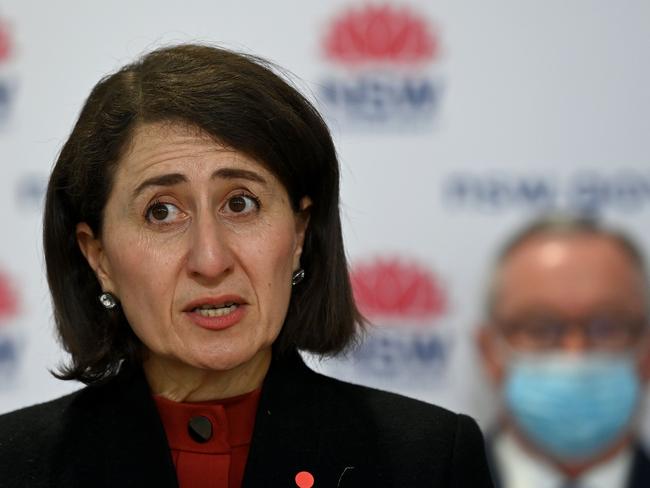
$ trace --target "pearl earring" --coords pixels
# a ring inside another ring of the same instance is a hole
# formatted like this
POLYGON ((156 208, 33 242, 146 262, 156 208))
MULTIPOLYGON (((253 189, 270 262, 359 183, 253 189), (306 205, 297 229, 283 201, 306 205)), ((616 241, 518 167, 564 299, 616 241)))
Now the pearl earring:
POLYGON ((99 300, 102 305, 107 309, 112 309, 116 307, 117 305, 117 301, 115 297, 110 293, 108 292, 104 292, 99 296, 99 300))

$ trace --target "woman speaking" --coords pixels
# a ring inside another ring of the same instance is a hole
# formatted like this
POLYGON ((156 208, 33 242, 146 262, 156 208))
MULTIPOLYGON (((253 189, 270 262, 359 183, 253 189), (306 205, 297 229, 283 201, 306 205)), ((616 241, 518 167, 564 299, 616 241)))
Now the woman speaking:
POLYGON ((480 431, 472 419, 404 397, 337 381, 313 372, 302 363, 298 350, 329 356, 343 351, 353 341, 361 319, 353 301, 342 240, 339 212, 339 168, 330 132, 313 106, 261 59, 207 46, 181 45, 154 51, 100 81, 91 92, 53 170, 47 191, 44 220, 45 257, 58 335, 71 360, 56 373, 63 380, 80 380, 89 385, 76 393, 0 417, 0 485, 4 487, 367 487, 491 487, 480 431))

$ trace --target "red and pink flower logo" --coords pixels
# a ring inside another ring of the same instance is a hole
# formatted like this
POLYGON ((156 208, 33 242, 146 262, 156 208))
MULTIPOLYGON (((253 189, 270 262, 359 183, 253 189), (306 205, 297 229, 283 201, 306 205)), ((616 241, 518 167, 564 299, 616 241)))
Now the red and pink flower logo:
POLYGON ((419 264, 412 262, 405 262, 397 258, 391 259, 378 259, 372 262, 359 264, 353 267, 351 278, 355 299, 361 313, 370 319, 384 318, 397 318, 415 320, 424 320, 434 318, 444 313, 447 308, 447 299, 434 274, 419 264))
POLYGON ((16 293, 12 287, 9 277, 0 271, 0 321, 15 316, 18 312, 18 298, 16 293))
POLYGON ((351 65, 367 62, 390 62, 413 63, 432 60, 439 54, 439 42, 423 19, 404 7, 398 8, 391 6, 373 6, 369 5, 361 9, 348 11, 334 20, 325 39, 324 46, 326 56, 332 60, 351 65))
POLYGON ((0 18, 0 62, 6 61, 11 56, 12 48, 12 44, 9 27, 7 23, 0 18))

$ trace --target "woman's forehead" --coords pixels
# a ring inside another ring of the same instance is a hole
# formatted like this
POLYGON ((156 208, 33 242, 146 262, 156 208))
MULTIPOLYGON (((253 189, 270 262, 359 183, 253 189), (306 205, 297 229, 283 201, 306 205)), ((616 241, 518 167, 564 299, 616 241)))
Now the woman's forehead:
POLYGON ((264 176, 268 179, 273 179, 274 175, 264 166, 246 154, 225 145, 214 137, 201 129, 187 124, 168 122, 143 124, 135 128, 130 143, 118 162, 117 179, 126 179, 131 184, 154 175, 172 172, 188 174, 206 172, 211 172, 217 167, 245 168, 264 176))

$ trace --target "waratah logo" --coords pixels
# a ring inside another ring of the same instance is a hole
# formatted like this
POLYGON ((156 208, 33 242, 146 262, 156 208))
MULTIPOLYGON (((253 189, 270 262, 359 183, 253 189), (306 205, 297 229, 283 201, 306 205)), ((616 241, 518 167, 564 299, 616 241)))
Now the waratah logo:
POLYGON ((14 77, 7 75, 6 66, 13 55, 14 46, 13 46, 10 27, 6 21, 0 18, 0 126, 6 122, 10 114, 10 107, 14 92, 17 84, 14 77))
POLYGON ((18 296, 12 286, 10 278, 7 274, 0 272, 0 388, 11 384, 11 380, 15 377, 16 368, 18 363, 18 345, 16 335, 10 324, 12 319, 17 315, 19 310, 18 301, 18 296))
POLYGON ((423 16, 403 7, 369 5, 364 7, 343 12, 331 22, 322 42, 323 56, 328 62, 330 74, 325 76, 321 84, 321 98, 329 115, 339 122, 354 126, 383 126, 411 128, 415 125, 431 125, 437 110, 442 90, 442 79, 436 72, 435 64, 441 53, 439 37, 429 21, 423 16))
POLYGON ((377 7, 369 6, 364 9, 346 13, 334 21, 326 38, 324 46, 327 57, 338 62, 353 65, 366 62, 380 62, 415 63, 433 60, 438 53, 438 41, 431 33, 428 26, 424 21, 405 9, 396 10, 389 6, 377 7))
POLYGON ((404 319, 408 321, 428 321, 444 313, 447 307, 446 298, 443 291, 438 284, 432 272, 415 263, 403 262, 395 258, 388 260, 379 260, 369 263, 363 263, 356 266, 351 274, 351 278, 356 302, 362 314, 371 320, 394 319, 404 319))
POLYGON ((12 287, 8 276, 4 273, 0 272, 0 324, 16 315, 18 311, 18 302, 17 295, 12 287))
POLYGON ((11 54, 12 44, 9 29, 7 23, 0 18, 0 63, 8 60, 11 54))
POLYGON ((387 387, 382 381, 399 382, 403 385, 427 385, 447 363, 449 344, 448 333, 437 322, 448 311, 448 298, 437 276, 421 263, 396 257, 383 257, 353 265, 351 272, 351 280, 356 302, 361 312, 372 324, 361 345, 351 353, 351 363, 347 366, 354 369, 354 376, 363 375, 371 384, 387 387))

